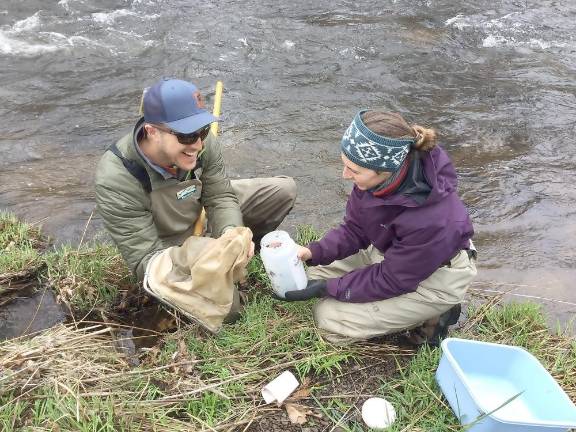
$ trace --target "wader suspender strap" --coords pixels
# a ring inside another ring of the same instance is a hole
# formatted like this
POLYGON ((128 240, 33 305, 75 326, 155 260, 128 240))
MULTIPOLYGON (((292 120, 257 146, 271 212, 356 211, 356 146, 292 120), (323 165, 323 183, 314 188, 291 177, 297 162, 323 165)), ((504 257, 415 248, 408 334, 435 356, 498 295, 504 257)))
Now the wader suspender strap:
POLYGON ((146 192, 149 193, 152 191, 150 178, 145 168, 135 162, 124 157, 117 147, 115 142, 108 149, 119 158, 122 162, 127 171, 132 175, 139 181, 146 192))

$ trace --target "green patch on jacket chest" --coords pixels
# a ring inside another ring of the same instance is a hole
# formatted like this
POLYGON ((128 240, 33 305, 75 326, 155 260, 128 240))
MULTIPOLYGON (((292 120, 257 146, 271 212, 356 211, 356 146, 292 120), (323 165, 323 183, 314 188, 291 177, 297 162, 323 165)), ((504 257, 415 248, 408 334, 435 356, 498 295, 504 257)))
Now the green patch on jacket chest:
POLYGON ((197 188, 195 184, 190 186, 177 192, 176 195, 177 199, 180 200, 184 199, 190 196, 195 193, 197 188))

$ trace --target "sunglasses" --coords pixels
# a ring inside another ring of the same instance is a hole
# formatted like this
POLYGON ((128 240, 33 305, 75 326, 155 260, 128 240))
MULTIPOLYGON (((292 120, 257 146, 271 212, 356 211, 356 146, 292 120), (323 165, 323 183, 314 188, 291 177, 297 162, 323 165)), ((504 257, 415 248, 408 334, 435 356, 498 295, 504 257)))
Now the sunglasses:
POLYGON ((194 132, 188 134, 182 133, 177 132, 170 129, 164 128, 154 124, 154 127, 160 130, 171 134, 175 136, 180 144, 187 145, 196 143, 200 138, 203 142, 208 135, 210 131, 210 125, 205 126, 205 127, 194 132))

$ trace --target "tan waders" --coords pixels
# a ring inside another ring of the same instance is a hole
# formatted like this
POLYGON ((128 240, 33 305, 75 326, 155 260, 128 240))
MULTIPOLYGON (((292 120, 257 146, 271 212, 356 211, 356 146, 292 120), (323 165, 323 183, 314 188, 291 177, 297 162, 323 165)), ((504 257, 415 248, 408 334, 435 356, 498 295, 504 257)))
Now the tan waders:
MULTIPOLYGON (((467 252, 463 250, 450 260, 450 265, 442 266, 428 278, 420 283, 416 291, 385 300, 363 303, 349 303, 330 298, 321 299, 314 307, 314 319, 322 334, 326 339, 334 343, 343 344, 398 332, 420 326, 428 320, 435 319, 462 302, 470 284, 477 274, 474 258, 470 258, 467 252)), ((309 279, 325 279, 339 277, 356 269, 381 262, 384 257, 371 245, 369 248, 343 260, 337 261, 327 266, 309 267, 308 272, 309 279)))
POLYGON ((244 224, 252 230, 256 242, 267 233, 276 229, 293 207, 296 196, 296 184, 292 178, 283 176, 276 177, 232 180, 231 185, 239 201, 244 224))

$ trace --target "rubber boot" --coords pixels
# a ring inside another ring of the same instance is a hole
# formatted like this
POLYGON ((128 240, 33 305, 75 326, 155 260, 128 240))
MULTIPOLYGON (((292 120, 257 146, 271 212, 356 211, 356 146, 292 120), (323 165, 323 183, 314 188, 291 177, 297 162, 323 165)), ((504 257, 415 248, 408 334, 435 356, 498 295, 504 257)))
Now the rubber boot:
POLYGON ((439 346, 441 342, 448 335, 448 327, 457 323, 461 313, 461 305, 457 304, 441 315, 425 321, 420 327, 410 330, 407 336, 408 341, 414 345, 418 346, 426 344, 435 347, 439 346))

